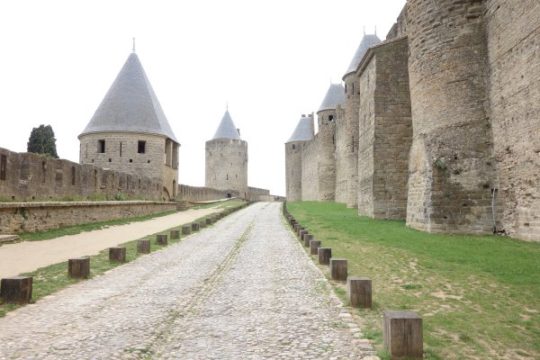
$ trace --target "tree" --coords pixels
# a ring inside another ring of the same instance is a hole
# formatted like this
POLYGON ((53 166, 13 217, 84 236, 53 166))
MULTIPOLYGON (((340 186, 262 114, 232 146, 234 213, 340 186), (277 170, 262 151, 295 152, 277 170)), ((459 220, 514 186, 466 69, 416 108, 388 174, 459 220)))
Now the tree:
POLYGON ((33 128, 28 142, 27 151, 32 153, 45 154, 49 155, 55 158, 58 158, 56 147, 56 141, 53 129, 50 125, 45 126, 41 125, 37 128, 33 128))

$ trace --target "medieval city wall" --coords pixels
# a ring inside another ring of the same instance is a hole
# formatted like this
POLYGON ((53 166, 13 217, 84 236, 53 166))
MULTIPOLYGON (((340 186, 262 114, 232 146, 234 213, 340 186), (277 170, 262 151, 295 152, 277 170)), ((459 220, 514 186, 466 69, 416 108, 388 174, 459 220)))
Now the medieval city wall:
POLYGON ((288 201, 302 201, 302 142, 291 142, 285 144, 286 176, 286 196, 288 201))
POLYGON ((336 163, 335 168, 336 174, 335 187, 335 202, 347 204, 348 200, 349 188, 350 183, 349 179, 350 175, 349 167, 350 153, 352 149, 351 138, 351 130, 345 119, 345 110, 339 105, 336 110, 335 143, 336 144, 335 153, 335 161, 336 163))
POLYGON ((238 191, 241 197, 248 198, 248 173, 247 169, 248 157, 247 142, 242 140, 226 139, 216 139, 206 142, 206 161, 205 184, 206 187, 222 190, 231 190, 238 191))
POLYGON ((336 175, 335 144, 336 111, 332 109, 320 111, 318 114, 318 132, 316 136, 316 140, 318 144, 318 200, 326 201, 335 200, 336 175))
POLYGON ((218 200, 222 199, 227 198, 229 194, 233 197, 238 197, 239 193, 235 191, 231 190, 220 190, 204 187, 199 187, 184 185, 182 184, 178 186, 178 193, 176 199, 180 201, 196 202, 200 202, 218 200))
POLYGON ((136 217, 177 210, 176 203, 170 202, 135 201, 92 201, 78 202, 71 201, 67 202, 50 202, 0 203, 0 233, 9 234, 15 234, 25 232, 35 232, 89 223, 136 217))
POLYGON ((317 133, 313 140, 304 142, 301 146, 302 150, 302 158, 301 162, 302 170, 301 179, 302 187, 301 192, 302 200, 307 201, 315 201, 319 200, 319 176, 318 172, 319 156, 319 137, 317 133))
POLYGON ((488 0, 486 6, 486 20, 488 57, 490 73, 489 86, 489 103, 499 184, 497 195, 500 199, 502 209, 501 228, 511 235, 525 240, 540 240, 540 2, 533 0, 524 1, 510 0, 488 0))
POLYGON ((368 53, 360 67, 360 112, 359 135, 359 180, 358 203, 359 214, 384 219, 406 219, 407 195, 408 161, 412 138, 412 125, 407 61, 408 53, 407 38, 401 38, 373 47, 368 53))
POLYGON ((114 200, 119 197, 129 199, 162 200, 163 183, 157 179, 109 170, 105 170, 99 167, 90 165, 82 165, 65 160, 55 159, 32 153, 17 153, 0 147, 0 199, 4 201, 30 201, 104 199, 114 200))
POLYGON ((252 201, 268 201, 270 200, 267 200, 271 198, 270 191, 267 189, 258 188, 254 187, 249 187, 248 190, 248 196, 247 200, 252 201))

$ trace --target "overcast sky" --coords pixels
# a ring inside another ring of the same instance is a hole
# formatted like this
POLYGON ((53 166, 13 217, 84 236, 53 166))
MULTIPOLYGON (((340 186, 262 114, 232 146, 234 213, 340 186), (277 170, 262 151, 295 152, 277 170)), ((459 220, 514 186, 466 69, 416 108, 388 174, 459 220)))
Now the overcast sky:
POLYGON ((249 185, 269 189, 275 194, 285 194, 284 143, 292 133, 301 114, 316 112, 331 81, 339 82, 361 40, 364 28, 371 34, 377 26, 377 34, 383 40, 405 3, 405 0, 277 0, 267 1, 245 0, 149 1, 119 0, 65 1, 47 0, 31 1, 0 1, 0 147, 19 152, 25 151, 31 129, 41 124, 51 124, 56 134, 59 157, 78 162, 79 153, 78 136, 91 118, 131 51, 132 37, 136 37, 136 51, 176 136, 181 142, 179 179, 182 184, 204 186, 204 142, 212 138, 228 102, 231 115, 249 149, 249 185))

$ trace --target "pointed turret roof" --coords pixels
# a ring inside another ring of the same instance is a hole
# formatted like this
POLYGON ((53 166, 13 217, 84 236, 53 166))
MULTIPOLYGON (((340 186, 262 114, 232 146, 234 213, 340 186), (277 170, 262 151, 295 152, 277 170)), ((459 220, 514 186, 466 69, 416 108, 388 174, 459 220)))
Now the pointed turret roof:
POLYGON ((226 110, 212 140, 217 139, 228 139, 241 140, 240 135, 237 128, 236 128, 228 110, 226 110))
POLYGON ((307 115, 302 115, 295 130, 290 138, 287 143, 299 141, 308 141, 313 139, 314 135, 314 125, 313 116, 311 115, 305 116, 307 115))
POLYGON ((342 105, 345 101, 345 95, 344 88, 342 84, 331 84, 319 108, 318 112, 325 110, 331 110, 336 109, 337 105, 342 105))
POLYGON ((80 136, 91 133, 108 132, 129 132, 155 134, 165 136, 178 143, 158 100, 141 64, 137 55, 133 52, 129 56, 89 123, 80 136))
POLYGON ((374 46, 380 43, 381 41, 376 34, 366 34, 363 38, 346 72, 343 77, 344 78, 351 73, 356 72, 357 69, 362 59, 370 47, 374 46))

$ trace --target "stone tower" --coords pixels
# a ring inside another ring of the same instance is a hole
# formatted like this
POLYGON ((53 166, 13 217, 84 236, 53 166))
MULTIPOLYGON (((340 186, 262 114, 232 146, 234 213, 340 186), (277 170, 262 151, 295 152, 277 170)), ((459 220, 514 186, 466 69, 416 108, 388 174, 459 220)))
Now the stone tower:
POLYGON ((171 128, 141 64, 137 56, 133 51, 130 55, 87 126, 79 136, 80 144, 80 163, 96 165, 108 169, 155 178, 162 182, 163 186, 162 198, 167 200, 175 197, 177 192, 178 176, 178 150, 180 145, 171 128))
POLYGON ((304 143, 313 139, 314 135, 314 122, 313 115, 302 115, 294 132, 289 140, 285 143, 286 161, 286 196, 288 201, 298 201, 302 200, 302 149, 304 143))
POLYGON ((206 142, 206 161, 205 184, 206 187, 227 191, 238 192, 240 197, 247 198, 248 194, 248 146, 247 142, 241 139, 239 130, 235 126, 227 109, 213 138, 206 142))
POLYGON ((364 36, 343 78, 345 85, 345 99, 344 108, 345 116, 336 125, 336 201, 344 203, 349 207, 356 207, 358 197, 357 193, 358 173, 358 151, 360 94, 359 79, 357 73, 358 67, 362 59, 369 48, 380 43, 380 39, 375 35, 364 35, 364 36))
POLYGON ((317 113, 318 119, 318 131, 317 135, 319 159, 318 158, 319 194, 319 200, 335 200, 336 173, 335 152, 336 147, 335 142, 335 132, 337 116, 337 107, 341 105, 345 102, 344 86, 340 84, 331 84, 321 104, 317 113))

